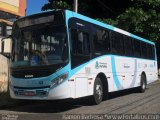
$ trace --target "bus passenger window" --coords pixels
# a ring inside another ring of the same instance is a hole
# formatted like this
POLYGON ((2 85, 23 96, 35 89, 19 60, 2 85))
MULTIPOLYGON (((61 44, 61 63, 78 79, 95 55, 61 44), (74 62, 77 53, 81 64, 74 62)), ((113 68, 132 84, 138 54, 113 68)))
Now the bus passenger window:
POLYGON ((112 48, 112 52, 113 54, 122 55, 124 54, 124 49, 123 46, 124 48, 123 43, 123 35, 119 33, 115 32, 112 32, 111 34, 112 48))
POLYGON ((81 31, 73 30, 71 32, 71 50, 73 54, 88 55, 90 54, 90 47, 89 38, 89 34, 81 31))
POLYGON ((134 39, 134 56, 137 57, 141 57, 141 48, 140 41, 139 41, 136 39, 134 39))
POLYGON ((90 50, 89 47, 90 49, 89 42, 89 35, 88 34, 83 32, 79 32, 78 35, 78 54, 89 55, 90 51, 90 50))
POLYGON ((76 51, 77 41, 76 41, 78 38, 77 30, 75 29, 71 29, 70 33, 71 41, 70 47, 72 54, 76 54, 76 51))
POLYGON ((96 28, 95 26, 94 31, 94 44, 95 54, 99 53, 102 54, 109 53, 110 51, 110 42, 109 35, 109 31, 105 30, 106 29, 96 28))
POLYGON ((89 34, 85 32, 74 29, 72 29, 70 34, 71 38, 70 51, 71 49, 71 67, 72 69, 78 66, 79 65, 89 61, 90 59, 90 45, 89 34))
POLYGON ((149 44, 147 44, 147 51, 148 55, 147 53, 147 58, 150 59, 155 60, 155 53, 154 46, 149 44))
POLYGON ((125 55, 128 56, 133 56, 131 57, 135 56, 133 54, 133 48, 132 39, 128 36, 124 36, 123 40, 124 38, 124 45, 125 55))
POLYGON ((147 59, 147 46, 145 42, 141 42, 141 57, 147 59))

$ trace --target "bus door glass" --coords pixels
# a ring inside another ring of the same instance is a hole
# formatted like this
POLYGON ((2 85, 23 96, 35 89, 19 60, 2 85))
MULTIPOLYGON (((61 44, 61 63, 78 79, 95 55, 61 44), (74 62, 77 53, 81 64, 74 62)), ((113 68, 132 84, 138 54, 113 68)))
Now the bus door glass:
POLYGON ((71 60, 71 64, 72 68, 74 68, 89 61, 91 56, 91 51, 90 47, 91 49, 90 40, 90 36, 88 28, 88 26, 83 23, 75 21, 74 22, 75 24, 70 26, 70 41, 71 45, 70 43, 71 60))

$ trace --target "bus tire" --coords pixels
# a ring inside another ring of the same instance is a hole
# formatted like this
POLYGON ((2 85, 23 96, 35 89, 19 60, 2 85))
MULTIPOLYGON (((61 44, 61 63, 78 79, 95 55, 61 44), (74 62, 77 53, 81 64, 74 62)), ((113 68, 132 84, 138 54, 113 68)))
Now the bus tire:
POLYGON ((147 84, 146 81, 146 77, 143 73, 141 76, 141 81, 140 85, 139 90, 140 93, 144 93, 146 89, 147 84))
POLYGON ((98 76, 95 80, 94 87, 94 92, 92 98, 91 96, 92 102, 95 106, 96 105, 100 104, 102 102, 103 96, 103 85, 101 80, 98 76))

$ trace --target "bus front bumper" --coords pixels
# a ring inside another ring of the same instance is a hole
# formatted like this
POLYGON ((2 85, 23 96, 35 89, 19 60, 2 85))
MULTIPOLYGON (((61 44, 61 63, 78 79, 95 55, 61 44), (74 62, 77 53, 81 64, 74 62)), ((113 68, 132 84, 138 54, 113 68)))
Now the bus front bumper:
POLYGON ((21 89, 13 88, 11 85, 9 89, 10 89, 10 97, 14 99, 21 99, 36 100, 55 100, 62 99, 73 98, 70 95, 70 89, 67 81, 54 88, 37 89, 21 89))

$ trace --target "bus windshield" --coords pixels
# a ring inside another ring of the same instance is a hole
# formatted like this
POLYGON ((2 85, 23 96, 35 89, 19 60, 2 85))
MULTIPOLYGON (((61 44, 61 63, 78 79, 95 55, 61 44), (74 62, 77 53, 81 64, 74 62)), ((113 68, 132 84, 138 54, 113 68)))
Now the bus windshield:
POLYGON ((67 38, 66 29, 64 25, 58 26, 53 26, 50 22, 50 24, 45 23, 43 24, 42 24, 30 26, 23 28, 19 28, 19 27, 15 25, 12 35, 13 41, 13 45, 12 62, 11 67, 26 67, 41 66, 45 66, 63 63, 66 63, 68 60, 68 49, 67 38))

